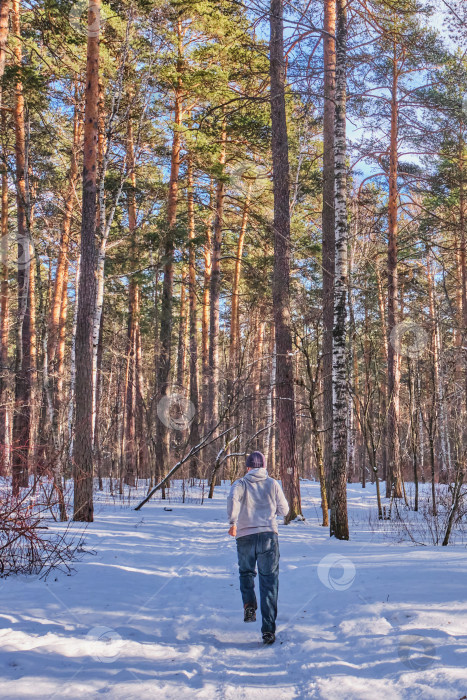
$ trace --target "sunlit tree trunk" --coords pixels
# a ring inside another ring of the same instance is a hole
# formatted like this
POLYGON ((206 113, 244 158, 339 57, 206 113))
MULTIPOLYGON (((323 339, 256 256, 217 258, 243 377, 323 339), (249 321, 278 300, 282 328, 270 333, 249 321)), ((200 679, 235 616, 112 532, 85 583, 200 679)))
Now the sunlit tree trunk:
POLYGON ((99 77, 98 94, 98 146, 97 150, 98 164, 97 209, 96 213, 98 238, 98 242, 96 246, 96 296, 93 323, 93 442, 96 447, 96 430, 98 417, 100 409, 98 404, 99 398, 98 357, 102 341, 102 331, 103 327, 102 320, 105 286, 105 263, 109 230, 106 211, 106 196, 105 181, 108 157, 106 139, 106 117, 105 110, 104 89, 101 77, 99 77))
POLYGON ((250 191, 248 191, 243 207, 242 220, 238 236, 232 290, 230 329, 229 368, 229 380, 231 388, 236 378, 237 374, 239 358, 239 340, 240 336, 239 321, 239 297, 242 262, 244 243, 248 220, 250 201, 250 191))
MULTIPOLYGON (((199 393, 198 370, 198 351, 197 302, 196 257, 196 249, 195 242, 196 234, 194 200, 193 165, 191 154, 188 154, 187 183, 187 202, 189 246, 188 290, 189 304, 189 354, 190 400, 194 409, 194 414, 190 429, 190 448, 195 447, 199 442, 199 393)), ((190 464, 190 476, 195 477, 200 477, 198 457, 194 456, 190 464)))
POLYGON ((348 244, 347 199, 346 128, 346 72, 347 50, 347 16, 345 0, 337 0, 336 41, 336 94, 335 133, 335 235, 336 239, 335 254, 334 309, 333 348, 333 458, 331 478, 330 511, 330 535, 343 540, 349 539, 346 487, 347 463, 347 399, 348 395, 347 380, 347 306, 348 272, 347 249, 348 244))
MULTIPOLYGON (((261 313, 263 307, 259 307, 254 353, 254 357, 253 378, 254 382, 253 387, 253 394, 251 406, 251 412, 253 419, 252 434, 256 434, 264 425, 263 416, 263 406, 262 387, 264 344, 266 321, 263 320, 265 312, 261 313)), ((262 450, 263 434, 257 436, 255 448, 262 450)))
MULTIPOLYGON (((240 347, 240 315, 239 310, 240 288, 240 282, 242 266, 242 260, 245 236, 247 228, 250 202, 250 189, 249 187, 243 206, 242 219, 237 242, 232 288, 229 349, 229 354, 227 378, 227 392, 229 396, 238 391, 238 384, 236 384, 239 377, 240 347)), ((238 470, 238 457, 232 457, 230 462, 231 472, 236 474, 238 470)), ((240 452, 240 440, 238 440, 231 446, 234 452, 240 452)), ((236 408, 235 413, 230 418, 234 423, 238 423, 239 419, 239 412, 236 408)))
POLYGON ((102 405, 101 406, 103 381, 102 370, 102 365, 104 349, 103 329, 104 325, 104 312, 100 313, 100 324, 98 346, 95 361, 95 370, 93 369, 93 384, 94 406, 93 442, 94 472, 98 479, 98 486, 99 490, 103 491, 102 468, 101 437, 101 427, 102 405))
MULTIPOLYGON (((389 335, 398 322, 398 247, 397 243, 398 225, 398 187, 397 183, 398 171, 398 104, 397 95, 399 75, 396 48, 394 44, 393 68, 391 104, 391 119, 389 169, 388 231, 388 331, 389 335)), ((388 462, 386 488, 386 497, 402 498, 399 431, 400 395, 400 368, 398 355, 393 342, 388 342, 388 462)))
POLYGON ((179 387, 183 387, 184 385, 185 372, 186 368, 187 326, 188 319, 187 306, 186 281, 185 277, 186 273, 185 268, 183 268, 182 273, 180 297, 180 312, 178 334, 177 365, 177 383, 179 387))
POLYGON ((74 519, 89 522, 93 520, 93 331, 96 297, 96 223, 97 201, 98 140, 99 60, 99 29, 95 29, 100 9, 100 0, 94 0, 89 4, 88 15, 87 60, 86 77, 83 164, 83 183, 80 268, 76 334, 76 382, 75 386, 76 400, 74 449, 73 453, 74 469, 74 519))
POLYGON ((415 363, 412 358, 408 358, 409 401, 410 405, 410 417, 409 421, 410 431, 410 439, 412 451, 412 460, 414 483, 414 511, 418 511, 419 503, 419 475, 418 471, 419 463, 419 439, 418 428, 417 411, 415 391, 415 363))
MULTIPOLYGON (((6 165, 2 165, 1 178, 2 194, 1 198, 0 259, 0 475, 6 475, 9 465, 8 407, 8 358, 9 336, 9 285, 8 262, 8 177, 6 165)), ((6 122, 5 113, 2 112, 1 117, 2 129, 5 130, 6 122)))
MULTIPOLYGON (((8 403, 8 351, 9 329, 9 287, 8 264, 8 176, 6 164, 7 153, 5 148, 2 153, 4 160, 1 170, 1 185, 2 189, 0 235, 0 475, 5 475, 9 467, 8 403)), ((3 76, 6 59, 6 49, 9 27, 10 0, 0 0, 0 82, 3 76)), ((2 109, 0 117, 2 132, 6 133, 6 114, 2 109)), ((0 109, 2 104, 2 93, 0 88, 0 109)))
MULTIPOLYGON (((0 82, 3 77, 6 60, 6 51, 9 29, 9 16, 11 5, 11 0, 0 0, 0 82)), ((0 91, 0 106, 1 104, 1 89, 0 91)))
MULTIPOLYGON (((461 277, 462 300, 461 304, 462 316, 462 326, 463 332, 462 336, 463 346, 466 342, 467 322, 467 245, 464 178, 465 176, 465 147, 466 149, 463 120, 460 125, 459 136, 458 159, 459 179, 459 219, 460 241, 460 255, 461 277)), ((464 420, 467 413, 467 357, 464 350, 464 358, 463 369, 464 375, 463 390, 463 400, 461 403, 461 414, 464 420)))
POLYGON ((275 339, 274 328, 271 329, 269 344, 270 366, 268 382, 268 388, 266 418, 267 423, 270 427, 266 432, 265 437, 264 452, 271 475, 275 467, 275 443, 274 439, 275 429, 274 425, 275 417, 275 372, 276 368, 275 347, 275 339))
POLYGON ((447 483, 448 479, 448 474, 451 470, 450 457, 450 450, 445 400, 444 393, 445 389, 444 382, 444 373, 440 362, 441 354, 441 340, 438 315, 435 299, 435 281, 430 259, 428 257, 427 262, 427 271, 429 302, 430 318, 432 329, 433 375, 435 395, 435 400, 434 404, 437 408, 436 412, 437 418, 440 449, 438 453, 438 468, 441 475, 440 479, 443 483, 447 483))
POLYGON ((301 514, 301 505, 299 475, 296 451, 296 421, 294 397, 293 355, 290 314, 290 206, 289 201, 290 183, 285 95, 285 80, 283 22, 284 0, 271 0, 270 13, 270 88, 274 206, 274 220, 273 224, 274 242, 273 299, 276 346, 276 393, 277 419, 279 432, 280 472, 284 493, 288 501, 290 510, 286 520, 291 521, 301 514))
POLYGON ((64 210, 55 277, 50 305, 50 311, 48 329, 47 356, 48 384, 46 388, 46 393, 51 395, 52 411, 52 433, 59 446, 63 447, 63 413, 66 336, 66 325, 68 305, 68 292, 67 288, 69 272, 69 250, 72 219, 76 204, 76 191, 79 174, 78 162, 82 129, 82 120, 79 107, 77 90, 75 90, 75 99, 72 148, 67 190, 65 194, 64 210))
POLYGON ((214 213, 213 201, 214 197, 213 184, 211 180, 210 195, 210 206, 211 210, 206 223, 205 241, 203 249, 204 267, 203 289, 202 302, 202 338, 201 349, 202 371, 202 413, 201 422, 206 430, 206 415, 208 400, 209 368, 209 329, 210 307, 209 303, 212 265, 212 225, 214 213))
MULTIPOLYGON (((15 407, 12 438, 12 451, 13 493, 18 495, 20 486, 26 486, 28 482, 28 468, 31 432, 31 393, 32 389, 31 340, 31 296, 30 283, 32 274, 30 230, 28 217, 29 199, 26 183, 26 143, 23 86, 19 76, 15 86, 15 103, 14 110, 16 171, 15 175, 17 216, 18 262, 17 281, 18 307, 17 316, 15 379, 15 407)), ((20 0, 12 0, 12 32, 15 38, 13 51, 15 64, 20 70, 22 63, 22 52, 20 40, 20 0)))
MULTIPOLYGON (((180 19, 177 24, 178 44, 177 67, 177 83, 175 91, 175 101, 174 118, 175 128, 173 134, 167 212, 167 233, 164 254, 165 258, 160 317, 160 338, 157 377, 156 381, 158 401, 163 399, 171 393, 169 385, 171 366, 173 312, 173 290, 174 268, 173 259, 175 247, 174 243, 177 212, 181 145, 181 133, 179 128, 182 123, 183 113, 183 103, 181 77, 183 56, 182 41, 182 28, 180 19)), ((159 419, 157 419, 156 459, 158 474, 163 476, 168 468, 170 455, 170 436, 168 427, 159 419)))
MULTIPOLYGON (((382 347, 381 351, 383 364, 387 368, 388 360, 388 339, 384 298, 383 289, 379 267, 377 261, 375 265, 375 272, 378 290, 378 304, 380 316, 382 340, 382 347)), ((387 430, 388 430, 386 413, 387 411, 387 382, 385 377, 381 382, 381 413, 383 417, 381 448, 382 470, 382 474, 387 486, 387 430)))
MULTIPOLYGON (((126 357, 126 367, 124 387, 124 398, 123 435, 124 445, 122 452, 124 460, 124 479, 126 484, 134 487, 136 483, 137 463, 136 429, 137 411, 137 389, 138 385, 137 368, 137 338, 139 330, 139 286, 134 274, 131 274, 129 285, 128 312, 128 323, 126 357)), ((133 268, 136 264, 136 245, 135 234, 137 221, 136 216, 136 202, 135 198, 136 180, 132 123, 129 117, 127 132, 127 162, 130 174, 130 185, 128 193, 128 216, 130 240, 130 263, 133 268)))
POLYGON ((79 253, 76 265, 76 269, 74 285, 74 295, 73 318, 71 338, 70 361, 70 386, 68 400, 67 428, 68 432, 68 454, 71 462, 74 450, 74 424, 75 412, 76 380, 76 338, 79 295, 80 264, 81 258, 79 253))
POLYGON ((335 96, 335 77, 336 55, 335 40, 336 14, 336 0, 324 0, 324 29, 326 33, 323 38, 324 78, 323 148, 322 258, 322 277, 323 329, 322 352, 323 400, 324 449, 323 456, 325 473, 329 491, 333 444, 332 363, 333 342, 332 335, 334 319, 333 299, 335 258, 335 216, 334 207, 335 169, 334 144, 335 96))
MULTIPOLYGON (((219 179, 216 186, 216 210, 213 230, 212 245, 210 288, 209 350, 209 382, 207 400, 206 423, 209 430, 214 431, 213 436, 219 432, 216 428, 219 418, 219 383, 220 379, 219 364, 219 325, 220 303, 221 259, 223 216, 225 193, 225 182, 219 179)), ((223 167, 225 163, 226 133, 225 124, 223 122, 221 138, 221 150, 218 164, 223 167)), ((213 466, 217 446, 215 442, 209 453, 209 460, 213 466)))
POLYGON ((71 153, 71 160, 64 206, 64 212, 55 277, 50 314, 48 341, 48 356, 49 366, 54 362, 60 330, 60 319, 62 312, 62 306, 64 297, 63 290, 66 285, 66 277, 68 273, 68 257, 72 219, 76 200, 76 187, 78 179, 78 157, 81 138, 82 124, 77 94, 75 91, 75 103, 73 129, 73 141, 71 153))
POLYGON ((57 376, 55 398, 56 396, 55 411, 57 418, 60 443, 63 447, 63 438, 64 400, 65 398, 64 393, 66 365, 65 360, 67 329, 68 301, 68 289, 67 289, 69 273, 67 265, 63 279, 62 297, 60 309, 59 326, 58 343, 56 357, 56 370, 57 376))

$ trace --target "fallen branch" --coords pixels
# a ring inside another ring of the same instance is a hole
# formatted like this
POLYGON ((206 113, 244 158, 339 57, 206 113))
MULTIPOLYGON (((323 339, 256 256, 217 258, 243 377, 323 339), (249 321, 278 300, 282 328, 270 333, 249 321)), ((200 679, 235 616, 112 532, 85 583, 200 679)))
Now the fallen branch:
POLYGON ((136 511, 140 510, 151 498, 158 490, 162 488, 178 470, 197 453, 210 444, 220 439, 224 435, 232 430, 232 426, 219 435, 210 440, 209 438, 212 436, 215 429, 206 436, 184 456, 152 490, 148 494, 135 508, 136 511))

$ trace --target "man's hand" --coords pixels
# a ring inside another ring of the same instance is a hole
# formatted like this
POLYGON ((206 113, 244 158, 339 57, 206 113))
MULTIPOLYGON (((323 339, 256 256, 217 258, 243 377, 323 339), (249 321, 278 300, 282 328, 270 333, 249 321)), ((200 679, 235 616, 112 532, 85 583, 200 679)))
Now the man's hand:
POLYGON ((237 532, 237 528, 236 525, 232 525, 229 530, 229 535, 236 537, 237 532))

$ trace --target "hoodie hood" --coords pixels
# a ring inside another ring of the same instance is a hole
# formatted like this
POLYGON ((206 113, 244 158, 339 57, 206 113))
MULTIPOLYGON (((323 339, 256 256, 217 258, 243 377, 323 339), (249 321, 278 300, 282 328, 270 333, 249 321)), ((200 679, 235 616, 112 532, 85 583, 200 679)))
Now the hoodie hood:
POLYGON ((259 467, 261 468, 251 469, 243 478, 251 482, 255 482, 260 481, 267 479, 268 475, 266 467, 259 467))

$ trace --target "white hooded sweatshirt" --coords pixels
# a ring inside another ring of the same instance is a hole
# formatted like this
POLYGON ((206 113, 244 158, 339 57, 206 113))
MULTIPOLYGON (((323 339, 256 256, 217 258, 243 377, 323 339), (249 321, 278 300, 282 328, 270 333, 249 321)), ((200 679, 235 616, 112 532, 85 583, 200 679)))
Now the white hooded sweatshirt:
POLYGON ((232 484, 227 501, 227 511, 230 525, 237 525, 237 538, 246 535, 261 532, 278 532, 276 516, 285 516, 289 511, 289 506, 279 482, 269 476, 265 467, 260 467, 249 471, 245 476, 237 480, 232 484))

